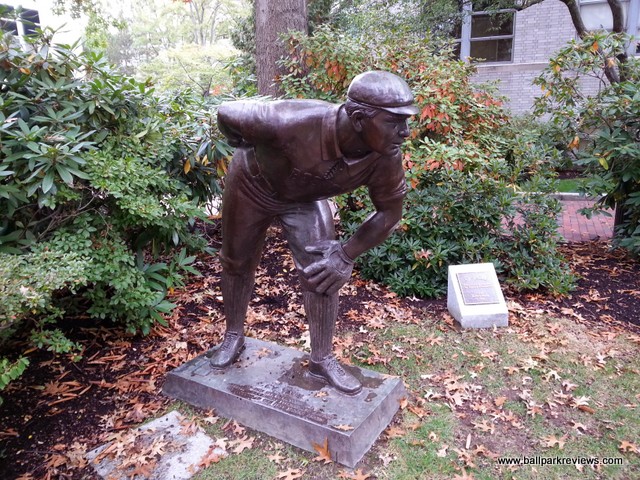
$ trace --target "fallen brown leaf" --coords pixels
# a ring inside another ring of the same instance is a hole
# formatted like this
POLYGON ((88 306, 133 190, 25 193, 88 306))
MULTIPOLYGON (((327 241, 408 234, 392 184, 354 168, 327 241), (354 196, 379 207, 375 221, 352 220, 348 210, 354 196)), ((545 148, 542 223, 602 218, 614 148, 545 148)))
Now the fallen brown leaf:
POLYGON ((342 471, 338 477, 339 478, 354 480, 366 480, 370 478, 371 478, 370 475, 362 471, 362 469, 358 469, 352 473, 349 473, 345 471, 342 471))
POLYGON ((280 451, 276 451, 275 453, 267 456, 268 459, 273 462, 277 464, 280 464, 285 458, 281 453, 280 451))
POLYGON ((254 437, 249 437, 245 436, 237 440, 229 442, 230 445, 233 446, 233 453, 239 454, 243 452, 244 450, 249 449, 253 447, 253 443, 255 439, 254 437))
POLYGON ((276 478, 284 480, 292 480, 297 479, 302 477, 305 471, 301 469, 295 469, 291 468, 286 471, 282 472, 279 473, 276 478))
POLYGON ((399 427, 393 426, 389 426, 385 431, 386 436, 390 439, 395 438, 399 438, 405 435, 406 433, 407 432, 399 427))
POLYGON ((137 474, 143 478, 149 478, 151 477, 156 466, 156 462, 140 462, 135 465, 133 471, 127 474, 131 477, 129 478, 134 478, 137 474))
POLYGON ((217 463, 225 457, 219 453, 219 447, 212 445, 205 454, 199 462, 197 467, 206 468, 212 464, 217 463))
POLYGON ((334 428, 338 430, 345 431, 349 431, 354 430, 354 427, 350 425, 346 425, 342 424, 341 425, 331 426, 334 428))
POLYGON ((544 447, 552 448, 556 446, 561 450, 563 449, 567 438, 567 434, 559 438, 553 435, 549 435, 551 436, 544 437, 542 442, 541 442, 544 447))
POLYGON ((495 406, 499 408, 501 408, 508 399, 507 397, 501 396, 502 397, 497 397, 494 401, 495 406))
POLYGON ((465 470, 463 468, 462 473, 462 475, 455 475, 453 478, 453 480, 474 480, 475 478, 471 473, 467 474, 465 470))
POLYGON ((485 420, 484 421, 477 423, 473 423, 474 428, 479 430, 485 433, 489 433, 493 434, 495 430, 495 427, 493 423, 489 423, 487 422, 489 421, 485 420))
POLYGON ((421 419, 426 416, 429 415, 430 412, 425 409, 418 406, 413 405, 409 405, 411 406, 408 406, 408 410, 415 414, 417 416, 421 419))
POLYGON ((143 410, 145 405, 141 403, 136 403, 133 407, 127 414, 124 419, 125 422, 130 423, 140 423, 147 417, 143 410))
POLYGON ((623 440, 620 444, 618 448, 621 452, 625 453, 630 452, 638 454, 640 453, 640 451, 637 445, 633 443, 623 440))
POLYGON ((322 461, 326 464, 333 462, 329 449, 328 444, 328 439, 327 437, 322 445, 312 442, 313 449, 317 451, 319 455, 312 460, 316 461, 322 461))

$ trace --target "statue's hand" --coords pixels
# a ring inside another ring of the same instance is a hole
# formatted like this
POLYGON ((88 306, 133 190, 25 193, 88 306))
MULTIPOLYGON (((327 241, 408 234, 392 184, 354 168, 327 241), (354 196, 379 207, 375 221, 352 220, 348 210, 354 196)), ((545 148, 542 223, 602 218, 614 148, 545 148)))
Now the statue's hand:
POLYGON ((306 247, 305 251, 309 253, 316 253, 322 255, 322 258, 306 267, 302 272, 307 281, 313 288, 315 293, 326 294, 331 294, 335 293, 350 279, 353 268, 354 262, 344 251, 340 242, 335 240, 329 241, 328 240, 319 242, 311 246, 306 247))

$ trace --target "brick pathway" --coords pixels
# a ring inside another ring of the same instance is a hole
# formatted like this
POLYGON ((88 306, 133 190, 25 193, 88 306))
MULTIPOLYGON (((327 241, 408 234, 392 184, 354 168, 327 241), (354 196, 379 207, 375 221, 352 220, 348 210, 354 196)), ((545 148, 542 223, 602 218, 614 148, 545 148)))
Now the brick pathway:
POLYGON ((609 211, 612 216, 610 217, 603 215, 593 215, 590 220, 585 216, 577 212, 581 209, 592 206, 594 202, 581 200, 562 200, 563 209, 559 223, 559 232, 567 242, 574 242, 594 240, 599 239, 606 240, 612 238, 613 233, 613 211, 609 211))

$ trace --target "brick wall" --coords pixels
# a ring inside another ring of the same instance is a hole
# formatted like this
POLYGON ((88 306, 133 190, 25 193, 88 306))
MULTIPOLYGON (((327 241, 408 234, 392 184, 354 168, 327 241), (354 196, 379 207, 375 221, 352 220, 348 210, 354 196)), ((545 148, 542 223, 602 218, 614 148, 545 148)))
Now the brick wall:
POLYGON ((566 7, 558 0, 546 0, 541 3, 517 13, 514 32, 513 63, 484 63, 478 64, 478 71, 473 80, 480 83, 491 81, 498 81, 497 85, 500 93, 509 98, 508 105, 514 114, 523 114, 531 111, 534 98, 540 94, 539 87, 532 85, 532 81, 546 66, 550 57, 570 40, 575 38, 575 31, 566 7))

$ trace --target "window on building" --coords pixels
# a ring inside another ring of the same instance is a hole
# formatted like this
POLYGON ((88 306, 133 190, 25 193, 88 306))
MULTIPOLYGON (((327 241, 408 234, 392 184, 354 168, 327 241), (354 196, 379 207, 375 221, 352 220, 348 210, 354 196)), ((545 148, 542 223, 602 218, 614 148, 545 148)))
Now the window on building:
POLYGON ((16 35, 18 35, 18 30, 17 23, 14 12, 14 8, 9 6, 4 5, 0 5, 0 28, 2 31, 16 35))
POLYGON ((472 14, 471 21, 470 56, 475 59, 483 59, 489 62, 508 62, 512 60, 514 22, 514 16, 513 12, 501 12, 496 14, 478 13, 472 14))
POLYGON ((477 2, 473 4, 466 2, 462 5, 465 12, 459 31, 459 47, 458 52, 461 58, 465 59, 471 57, 474 61, 495 62, 511 62, 513 58, 513 50, 515 23, 515 12, 511 10, 485 11, 482 3, 477 2))
POLYGON ((35 34, 37 29, 40 28, 40 21, 38 11, 29 9, 23 9, 21 13, 21 18, 24 29, 24 35, 31 35, 35 34))
POLYGON ((17 11, 14 7, 5 5, 0 5, 0 29, 8 33, 18 36, 22 36, 31 35, 36 33, 36 29, 40 27, 40 23, 38 11, 30 9, 18 8, 17 11))

